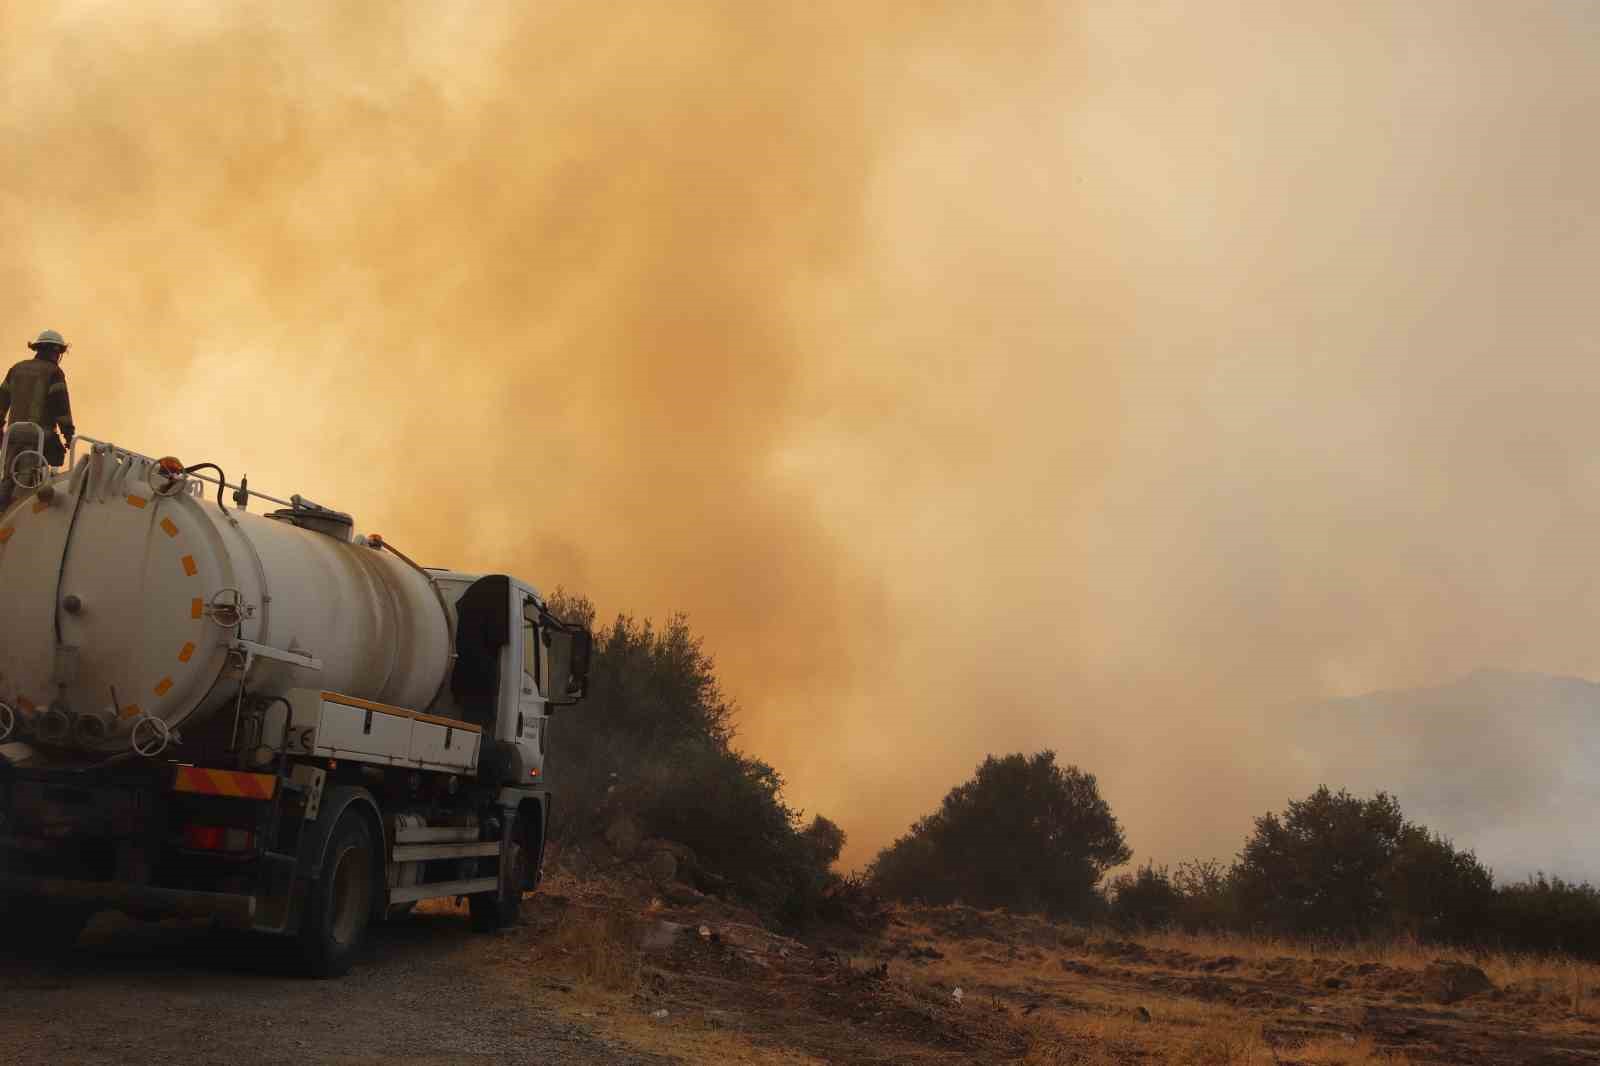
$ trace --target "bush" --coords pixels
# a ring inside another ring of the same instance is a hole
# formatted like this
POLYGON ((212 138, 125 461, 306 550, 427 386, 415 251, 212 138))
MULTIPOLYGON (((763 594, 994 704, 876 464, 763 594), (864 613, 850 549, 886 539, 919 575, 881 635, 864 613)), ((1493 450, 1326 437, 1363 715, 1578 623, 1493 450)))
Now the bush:
POLYGON ((1072 766, 1058 767, 1053 751, 1043 751, 1029 758, 1019 753, 1000 758, 989 756, 977 769, 974 778, 949 792, 939 810, 915 823, 910 832, 879 853, 870 870, 871 882, 888 897, 940 903, 959 902, 981 907, 1003 907, 1017 911, 1080 916, 1094 909, 1099 899, 1096 888, 1106 871, 1131 857, 1120 827, 1100 793, 1094 776, 1072 766))
POLYGON ((1112 878, 1108 886, 1110 917, 1114 924, 1129 928, 1146 928, 1163 927, 1176 923, 1184 902, 1182 894, 1175 885, 1166 868, 1148 864, 1138 868, 1134 875, 1122 874, 1112 878))
POLYGON ((1548 953, 1564 953, 1590 959, 1600 958, 1600 890, 1587 883, 1568 882, 1558 877, 1550 878, 1541 873, 1524 881, 1497 888, 1491 905, 1485 939, 1504 949, 1548 953))
POLYGON ((1241 917, 1280 933, 1350 938, 1404 932, 1432 939, 1468 939, 1476 930, 1491 898, 1492 878, 1471 852, 1457 852, 1449 842, 1405 820, 1396 799, 1384 792, 1363 800, 1343 790, 1335 794, 1323 786, 1303 800, 1292 801, 1281 816, 1272 813, 1259 817, 1230 877, 1241 917))
POLYGON ((1192 860, 1180 863, 1171 880, 1180 900, 1177 923, 1188 931, 1216 931, 1238 927, 1241 923, 1239 902, 1231 869, 1214 860, 1192 860))
MULTIPOLYGON (((807 826, 782 800, 782 778, 773 767, 732 750, 734 706, 722 695, 712 662, 682 616, 673 616, 663 629, 621 615, 596 636, 588 698, 581 706, 560 713, 550 729, 553 755, 547 777, 555 794, 553 836, 566 844, 597 841, 620 806, 644 836, 670 840, 691 849, 703 873, 748 900, 791 921, 800 923, 816 913, 845 840, 843 829, 819 816, 807 826)), ((565 620, 593 625, 594 607, 586 600, 556 593, 550 609, 565 620)))

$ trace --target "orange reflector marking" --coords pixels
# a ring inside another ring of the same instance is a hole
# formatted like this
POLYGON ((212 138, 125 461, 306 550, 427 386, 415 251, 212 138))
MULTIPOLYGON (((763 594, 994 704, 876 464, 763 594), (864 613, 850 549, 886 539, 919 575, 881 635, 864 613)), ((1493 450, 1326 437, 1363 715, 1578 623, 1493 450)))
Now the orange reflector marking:
POLYGON ((177 770, 173 786, 173 791, 259 800, 271 799, 275 793, 276 779, 273 775, 220 770, 210 770, 197 767, 181 766, 177 770))
POLYGON ((176 537, 178 533, 178 528, 174 522, 169 518, 164 517, 160 524, 163 531, 170 537, 176 537))
POLYGON ((182 648, 178 656, 179 661, 186 664, 192 657, 195 650, 195 645, 191 642, 187 642, 182 648))
POLYGON ((187 576, 195 576, 197 572, 197 565, 192 555, 184 555, 181 560, 183 568, 187 576))
POLYGON ((9 527, 0 528, 0 544, 4 544, 9 541, 14 534, 14 527, 9 527))
POLYGON ((135 495, 129 495, 126 497, 128 504, 137 508, 144 508, 148 505, 148 500, 142 497, 135 495))
POLYGON ((163 696, 172 688, 174 683, 171 677, 164 677, 154 688, 154 692, 156 696, 163 696))
POLYGON ((136 717, 142 713, 141 708, 135 704, 129 704, 121 708, 120 718, 125 719, 136 717))
POLYGON ((18 695, 17 701, 19 708, 25 711, 32 712, 37 709, 36 705, 29 699, 25 696, 18 695))
POLYGON ((203 618, 204 606, 202 599, 198 598, 193 598, 191 604, 191 618, 196 619, 203 618))

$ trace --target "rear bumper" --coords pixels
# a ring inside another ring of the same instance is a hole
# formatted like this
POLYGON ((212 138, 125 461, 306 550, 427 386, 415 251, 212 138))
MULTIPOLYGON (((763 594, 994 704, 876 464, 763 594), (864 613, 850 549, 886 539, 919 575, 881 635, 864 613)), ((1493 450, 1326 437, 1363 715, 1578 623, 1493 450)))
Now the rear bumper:
POLYGON ((256 915, 256 898, 246 895, 178 890, 122 883, 24 877, 0 877, 0 893, 13 896, 26 896, 81 903, 147 915, 151 914, 214 919, 231 926, 247 929, 253 926, 256 915))

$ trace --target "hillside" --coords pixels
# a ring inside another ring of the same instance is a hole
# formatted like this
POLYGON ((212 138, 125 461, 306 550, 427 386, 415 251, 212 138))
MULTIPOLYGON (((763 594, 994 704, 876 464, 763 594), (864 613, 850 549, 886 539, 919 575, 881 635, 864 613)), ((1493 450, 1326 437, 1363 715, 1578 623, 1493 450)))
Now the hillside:
POLYGON ((1473 850, 1503 880, 1515 880, 1539 870, 1592 881, 1600 879, 1600 853, 1592 846, 1593 811, 1600 807, 1600 684, 1580 679, 1484 669, 1437 687, 1382 692, 1315 704, 1289 715, 1281 722, 1286 749, 1307 783, 1326 783, 1364 794, 1380 789, 1396 794, 1412 817, 1473 850))

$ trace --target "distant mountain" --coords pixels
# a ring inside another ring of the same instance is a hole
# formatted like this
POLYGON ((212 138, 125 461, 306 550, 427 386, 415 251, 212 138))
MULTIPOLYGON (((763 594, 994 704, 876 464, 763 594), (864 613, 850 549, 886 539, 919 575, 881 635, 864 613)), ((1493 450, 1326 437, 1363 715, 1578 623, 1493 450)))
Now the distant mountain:
POLYGON ((1483 669, 1439 687, 1377 693, 1312 705, 1282 721, 1291 753, 1306 779, 1365 793, 1382 788, 1396 795, 1408 817, 1452 838, 1457 846, 1473 849, 1501 880, 1515 880, 1537 870, 1600 883, 1600 684, 1581 679, 1483 669))

